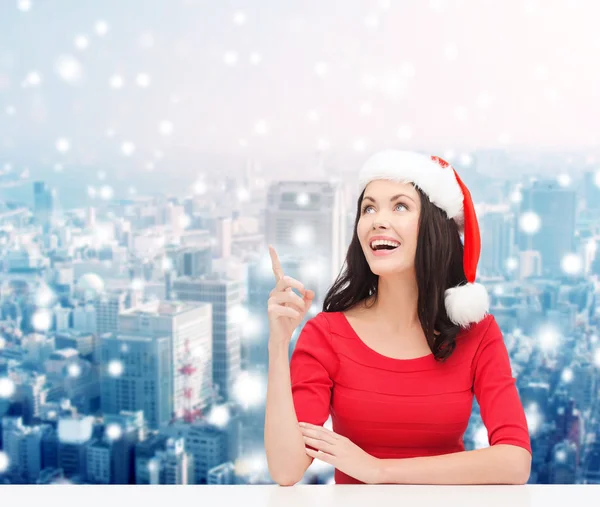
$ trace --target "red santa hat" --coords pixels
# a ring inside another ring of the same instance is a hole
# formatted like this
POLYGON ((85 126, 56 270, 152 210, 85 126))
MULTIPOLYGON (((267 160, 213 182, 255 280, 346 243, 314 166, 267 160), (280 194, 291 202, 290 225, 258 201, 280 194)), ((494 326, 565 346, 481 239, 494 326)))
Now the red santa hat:
POLYGON ((475 283, 477 266, 481 251, 480 233, 471 194, 458 175, 455 169, 447 162, 436 156, 429 156, 414 152, 397 150, 385 150, 374 154, 364 164, 359 173, 359 192, 360 194, 371 180, 384 179, 406 183, 411 182, 427 195, 431 202, 444 211, 447 217, 455 221, 464 238, 464 247, 463 266, 467 280, 466 284, 448 288, 445 293, 445 305, 448 316, 455 324, 466 327, 483 319, 489 310, 489 296, 483 284, 475 283))

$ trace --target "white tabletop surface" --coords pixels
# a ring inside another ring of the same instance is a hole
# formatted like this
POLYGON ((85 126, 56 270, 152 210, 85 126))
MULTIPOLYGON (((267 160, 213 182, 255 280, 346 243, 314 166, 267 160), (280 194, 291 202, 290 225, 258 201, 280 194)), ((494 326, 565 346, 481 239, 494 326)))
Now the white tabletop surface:
POLYGON ((128 506, 137 505, 176 507, 188 505, 208 506, 273 507, 310 507, 327 506, 362 507, 409 506, 426 507, 439 505, 446 507, 550 507, 554 505, 581 507, 600 506, 600 485, 588 485, 451 486, 447 485, 428 486, 422 485, 305 485, 300 484, 290 487, 282 487, 275 485, 236 485, 216 486, 200 485, 178 486, 127 486, 55 485, 51 487, 31 486, 1 486, 0 493, 3 505, 22 505, 106 507, 128 506))

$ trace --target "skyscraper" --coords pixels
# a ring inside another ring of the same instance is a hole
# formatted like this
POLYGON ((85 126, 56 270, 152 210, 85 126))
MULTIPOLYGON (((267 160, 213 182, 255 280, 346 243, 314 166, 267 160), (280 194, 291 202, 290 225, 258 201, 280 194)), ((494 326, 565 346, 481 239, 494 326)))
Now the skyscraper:
POLYGON ((320 181, 313 182, 293 181, 283 181, 272 184, 269 188, 265 223, 265 234, 267 243, 272 244, 277 250, 281 258, 292 256, 306 260, 310 269, 318 269, 321 264, 319 279, 324 286, 314 288, 317 293, 323 294, 336 278, 343 265, 345 253, 346 216, 342 185, 337 183, 320 181))
POLYGON ((550 180, 534 181, 530 187, 523 189, 520 210, 521 214, 528 212, 534 212, 540 219, 540 226, 537 232, 529 234, 518 228, 518 243, 520 251, 529 250, 536 250, 540 252, 542 263, 542 276, 551 276, 563 271, 561 264, 565 255, 575 251, 576 192, 572 188, 560 186, 557 181, 550 180))
POLYGON ((43 181, 36 181, 34 184, 34 215, 36 220, 42 225, 47 225, 53 216, 55 209, 55 203, 54 194, 51 188, 43 181))
POLYGON ((213 342, 212 338, 213 326, 213 317, 211 305, 207 304, 176 301, 156 301, 123 311, 119 317, 119 328, 122 333, 144 336, 168 336, 171 349, 172 367, 170 371, 172 382, 173 411, 176 416, 182 416, 188 402, 185 397, 186 384, 192 389, 189 401, 192 407, 204 410, 212 401, 213 362, 213 342), (184 363, 190 364, 196 370, 186 375, 181 371, 184 363), (186 340, 191 354, 186 354, 186 340))
POLYGON ((118 414, 122 411, 135 411, 142 410, 150 428, 157 429, 165 426, 171 421, 173 410, 173 363, 171 353, 171 337, 167 334, 161 336, 153 335, 145 336, 108 333, 102 336, 101 404, 103 412, 110 414, 118 414))
POLYGON ((173 287, 177 299, 184 301, 193 301, 210 303, 212 307, 212 357, 213 381, 224 401, 229 400, 241 370, 241 323, 239 309, 241 304, 242 280, 227 278, 225 274, 214 273, 200 278, 181 277, 174 282, 173 287))

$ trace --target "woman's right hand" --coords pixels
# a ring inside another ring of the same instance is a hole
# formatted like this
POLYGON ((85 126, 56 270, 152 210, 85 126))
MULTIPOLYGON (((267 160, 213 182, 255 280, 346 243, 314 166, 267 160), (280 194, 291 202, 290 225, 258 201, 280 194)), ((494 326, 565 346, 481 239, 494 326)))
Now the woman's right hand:
POLYGON ((313 301, 315 295, 314 291, 305 288, 300 281, 284 275, 277 253, 273 247, 269 244, 269 251, 276 282, 274 289, 270 293, 270 297, 268 301, 269 337, 269 342, 285 343, 289 344, 294 331, 302 321, 313 301), (293 292, 291 288, 295 288, 301 293, 303 298, 293 292))

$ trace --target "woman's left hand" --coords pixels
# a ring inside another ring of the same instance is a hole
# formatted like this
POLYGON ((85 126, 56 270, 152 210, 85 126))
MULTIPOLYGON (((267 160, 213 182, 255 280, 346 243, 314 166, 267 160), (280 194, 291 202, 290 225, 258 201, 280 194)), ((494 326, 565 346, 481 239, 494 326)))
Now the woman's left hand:
POLYGON ((367 453, 347 438, 323 427, 301 422, 299 426, 304 437, 304 442, 317 450, 306 448, 306 453, 310 456, 332 465, 342 472, 366 484, 377 484, 379 480, 381 460, 367 453))

